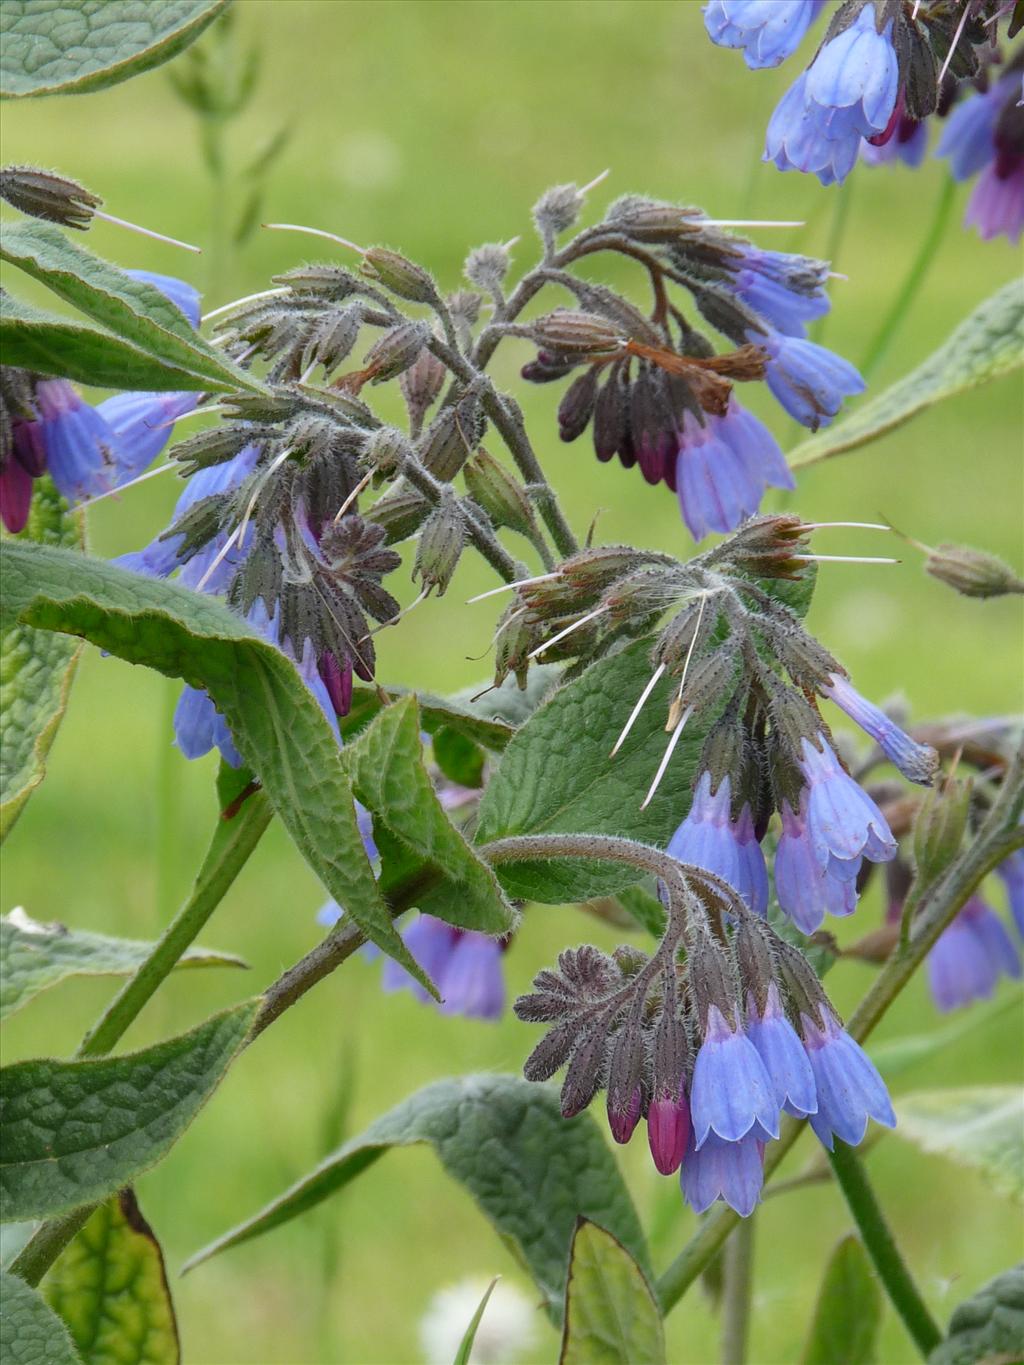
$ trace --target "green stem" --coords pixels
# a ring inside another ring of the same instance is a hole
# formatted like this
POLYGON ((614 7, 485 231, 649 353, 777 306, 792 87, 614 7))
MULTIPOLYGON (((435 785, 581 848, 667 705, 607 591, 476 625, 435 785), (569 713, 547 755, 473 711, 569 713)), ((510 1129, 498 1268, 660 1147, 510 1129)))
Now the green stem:
MULTIPOLYGON (((840 257, 849 221, 850 209, 854 195, 854 187, 857 177, 849 176, 837 193, 836 201, 825 250, 825 258, 834 270, 840 257)), ((810 327, 810 338, 818 344, 822 343, 829 315, 826 314, 810 327)))
POLYGON ((738 1224, 726 1243, 724 1253, 724 1280, 720 1358, 722 1365, 745 1365, 747 1357, 753 1278, 754 1219, 752 1215, 738 1224))
MULTIPOLYGON (((270 805, 261 791, 249 798, 227 827, 219 826, 197 877, 192 895, 144 961, 107 1008, 75 1053, 77 1059, 101 1056, 112 1049, 208 921, 257 844, 272 816, 270 805)), ((95 1210, 95 1203, 43 1222, 10 1266, 10 1271, 34 1287, 95 1210)))
POLYGON ((955 199, 956 185, 951 176, 947 175, 937 200, 930 227, 895 299, 889 311, 869 346, 860 365, 862 376, 868 381, 884 358, 909 309, 922 285, 943 238, 955 199))
MULTIPOLYGON (((918 919, 906 950, 894 952, 847 1024, 848 1033, 862 1043, 884 1015, 944 929, 948 926, 981 880, 1024 841, 1024 833, 1019 824, 1024 804, 1024 753, 1018 752, 1008 769, 997 798, 975 840, 942 880, 923 894, 918 919)), ((699 1229, 660 1278, 656 1290, 666 1315, 680 1300, 704 1267, 720 1250, 740 1218, 732 1209, 724 1205, 702 1223, 699 1229)), ((776 1170, 807 1124, 787 1118, 781 1126, 779 1140, 770 1144, 765 1154, 764 1173, 766 1181, 776 1170)))
POLYGON ((903 1259, 868 1179, 863 1165, 853 1148, 838 1139, 830 1158, 833 1171, 859 1230, 866 1249, 893 1305, 922 1355, 926 1359, 942 1338, 942 1333, 929 1311, 903 1259))

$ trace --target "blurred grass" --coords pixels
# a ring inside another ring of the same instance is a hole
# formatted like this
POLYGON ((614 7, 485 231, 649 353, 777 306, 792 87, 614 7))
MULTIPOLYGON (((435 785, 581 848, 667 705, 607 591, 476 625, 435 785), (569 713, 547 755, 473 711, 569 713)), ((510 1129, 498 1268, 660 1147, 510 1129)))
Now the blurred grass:
MULTIPOLYGON (((425 262, 452 288, 470 245, 524 234, 516 259, 532 259, 529 205, 553 181, 586 181, 609 165, 608 196, 635 190, 702 205, 714 215, 807 219, 805 230, 759 234, 767 245, 824 252, 836 198, 810 181, 756 163, 766 117, 792 73, 748 73, 739 58, 706 43, 696 0, 481 3, 243 3, 238 28, 264 51, 260 94, 232 144, 243 159, 285 120, 296 134, 273 178, 264 217, 331 228, 361 243, 386 242, 425 262)), ((312 1217, 211 1263, 175 1286, 186 1358, 198 1365, 415 1361, 417 1321, 435 1290, 470 1273, 522 1275, 474 1208, 424 1151, 393 1153, 312 1217), (321 1273, 323 1239, 335 1239, 340 1267, 324 1292, 321 1273)), ((172 1274, 188 1254, 310 1167, 349 1052, 356 1068, 352 1131, 420 1085, 445 1073, 519 1069, 535 1033, 508 1019, 493 1027, 442 1018, 377 989, 378 966, 356 960, 310 995, 240 1060, 213 1103, 165 1163, 139 1183, 140 1202, 163 1240, 172 1274)), ((142 936, 158 931, 155 783, 168 743, 163 679, 91 653, 84 661, 45 784, 23 816, 5 859, 3 904, 105 932, 142 936)), ((977 543, 1021 565, 1021 387, 1012 379, 932 411, 867 450, 804 472, 794 503, 807 518, 873 520, 880 511, 920 540, 977 543)), ((925 577, 910 553, 901 567, 837 566, 822 572, 811 622, 873 698, 904 692, 916 716, 1013 711, 1021 706, 1021 615, 1015 602, 969 603, 925 577)), ((208 195, 192 122, 159 71, 100 95, 7 105, 2 129, 4 159, 56 166, 104 194, 109 211, 199 243, 207 234, 208 195)), ((1020 1214, 968 1172, 887 1139, 870 1156, 873 1177, 932 1307, 944 1322, 954 1304, 1019 1255, 1020 1214)), ((932 162, 920 171, 860 168, 826 342, 855 361, 863 352, 913 256, 945 172, 932 162)), ((796 1359, 827 1251, 849 1222, 837 1192, 825 1185, 768 1204, 761 1215, 752 1361, 769 1365, 796 1359)), ((320 890, 278 828, 272 829, 204 937, 248 957, 254 992, 312 945, 320 890)), ((599 536, 688 552, 672 496, 555 439, 556 388, 519 389, 538 447, 581 532, 600 511, 599 536)), ((380 642, 381 678, 443 690, 484 678, 494 611, 462 602, 490 582, 483 567, 466 562, 445 601, 426 604, 380 642)), ((954 227, 874 387, 893 379, 925 356, 976 303, 1020 269, 1019 256, 1003 242, 986 244, 954 227)), ((61 987, 6 1026, 5 1057, 69 1053, 113 987, 84 980, 61 987)), ((900 1088, 1016 1079, 1021 1073, 1020 1034, 1012 1013, 901 1079, 900 1088)), ((176 490, 160 479, 96 508, 89 527, 94 551, 108 555, 139 545, 164 524, 176 490)), ((621 1156, 661 1268, 694 1228, 674 1183, 656 1178, 639 1139, 621 1156)), ((238 976, 173 978, 126 1039, 133 1046, 184 1027, 240 994, 238 976)), ((617 938, 569 909, 532 909, 507 961, 512 995, 566 943, 617 938)), ((214 822, 211 762, 176 764, 182 824, 168 886, 173 901, 186 891, 214 822)), ((207 288, 207 308, 264 286, 269 274, 308 258, 303 240, 261 232, 232 263, 232 277, 207 288)), ((670 1360, 688 1365, 714 1360, 717 1322, 696 1289, 669 1320, 670 1360)), ((98 225, 89 245, 123 264, 201 277, 203 262, 98 225)), ((919 979, 886 1019, 880 1037, 930 1028, 936 1017, 919 979)), ((829 980, 840 1009, 848 1009, 869 982, 868 968, 844 963, 829 980)), ((894 1365, 914 1359, 911 1344, 889 1311, 879 1357, 894 1365)), ((889 548, 865 534, 834 532, 821 551, 879 553, 889 548)), ((510 385, 524 356, 510 346, 497 368, 510 385)), ((756 394, 750 400, 788 443, 793 433, 756 394)), ((556 1334, 541 1323, 537 1362, 557 1354, 556 1334)), ((869 899, 848 935, 873 923, 879 908, 869 899)))

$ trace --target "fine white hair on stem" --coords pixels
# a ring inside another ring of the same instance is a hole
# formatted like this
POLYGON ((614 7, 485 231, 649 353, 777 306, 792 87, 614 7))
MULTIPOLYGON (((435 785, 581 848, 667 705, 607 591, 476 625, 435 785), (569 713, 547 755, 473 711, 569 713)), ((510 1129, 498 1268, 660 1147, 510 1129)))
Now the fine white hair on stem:
POLYGON ((692 708, 687 708, 682 714, 673 731, 654 778, 640 809, 646 809, 653 798, 661 782, 684 727, 692 712, 692 708))
POLYGON ((201 248, 196 246, 114 216, 98 210, 94 210, 94 217, 147 237, 188 251, 197 254, 201 254, 201 248))
POLYGON ((566 637, 609 609, 606 604, 601 606, 586 614, 560 631, 550 639, 530 652, 527 658, 532 659, 547 650, 566 637))
POLYGON ((224 304, 206 314, 203 318, 204 323, 231 311, 242 307, 248 303, 258 301, 265 298, 275 297, 288 294, 290 291, 285 287, 275 287, 250 294, 224 304))
POLYGON ((365 256, 365 249, 347 239, 329 231, 305 225, 282 223, 265 223, 261 226, 269 230, 291 231, 321 237, 354 251, 365 256))
POLYGON ((614 757, 630 732, 655 687, 666 669, 666 663, 661 663, 656 669, 643 690, 612 749, 609 756, 614 757))
POLYGON ((118 495, 132 487, 155 477, 169 470, 181 467, 174 462, 169 462, 146 472, 127 482, 97 494, 83 502, 82 506, 91 506, 100 501, 110 497, 118 495))
POLYGON ((467 600, 467 606, 507 591, 512 591, 518 588, 555 580, 561 576, 558 571, 503 584, 476 595, 467 600))

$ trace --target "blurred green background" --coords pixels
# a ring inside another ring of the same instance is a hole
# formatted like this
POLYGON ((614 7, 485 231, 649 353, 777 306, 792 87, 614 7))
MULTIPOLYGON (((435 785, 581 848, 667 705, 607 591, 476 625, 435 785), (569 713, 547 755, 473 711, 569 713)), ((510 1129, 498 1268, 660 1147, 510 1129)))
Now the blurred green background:
MULTIPOLYGON (((794 71, 748 73, 739 56, 708 44, 696 0, 378 3, 242 0, 236 9, 239 43, 260 46, 264 67, 254 104, 228 142, 239 163, 287 121, 295 136, 271 177, 263 218, 324 226, 361 243, 385 242, 424 262, 454 288, 468 247, 521 234, 517 263, 533 260, 529 207, 548 184, 611 172, 591 208, 629 189, 701 205, 713 215, 807 220, 804 230, 759 233, 764 245, 825 253, 837 192, 757 163, 765 121, 794 71)), ((202 1365, 418 1360, 417 1323, 435 1291, 468 1275, 502 1273, 532 1292, 475 1207, 423 1150, 396 1151, 315 1214, 176 1280, 185 1256, 275 1194, 322 1156, 345 1072, 355 1076, 349 1132, 431 1079, 479 1069, 517 1072, 536 1035, 509 1018, 492 1027, 443 1017, 378 989, 379 965, 358 959, 318 988, 245 1054, 173 1155, 137 1188, 168 1256, 187 1360, 202 1365)), ((215 820, 212 759, 188 765, 169 745, 173 684, 91 651, 83 661, 45 784, 23 815, 5 856, 3 909, 22 903, 32 916, 139 938, 154 935, 188 888, 215 820)), ((804 472, 794 504, 806 518, 875 520, 880 512, 921 540, 974 542, 1021 565, 1021 388, 1011 379, 936 409, 868 449, 804 472)), ((924 576, 913 551, 898 568, 840 565, 823 571, 810 622, 872 698, 904 694, 918 719, 954 712, 1004 713, 1021 707, 1021 617, 1015 602, 971 603, 924 576)), ((99 95, 8 104, 3 121, 3 158, 56 167, 101 192, 111 212, 197 243, 210 239, 210 200, 193 119, 160 70, 99 95)), ((933 1309, 943 1322, 955 1304, 1020 1254, 1020 1212, 972 1174, 888 1137, 870 1155, 871 1173, 933 1309)), ((263 986, 315 942, 320 889, 280 831, 273 827, 203 937, 248 958, 250 974, 206 972, 173 979, 130 1032, 126 1045, 143 1045, 263 986)), ((852 196, 826 341, 855 362, 863 353, 925 233, 945 170, 931 161, 922 170, 858 168, 845 193, 852 196)), ((850 1221, 838 1193, 827 1184, 767 1204, 761 1215, 752 1361, 781 1365, 797 1358, 826 1253, 850 1221)), ((560 446, 553 417, 561 386, 518 386, 536 441, 579 531, 600 512, 599 536, 689 552, 673 497, 616 466, 597 466, 587 441, 560 446)), ((462 605, 491 580, 468 556, 450 593, 379 637, 382 680, 448 690, 485 678, 494 604, 462 605)), ((873 386, 892 380, 925 356, 973 306, 1020 269, 1020 256, 1003 241, 985 244, 959 228, 960 205, 927 282, 873 386)), ((260 231, 230 260, 230 277, 208 282, 198 259, 98 224, 88 244, 122 264, 184 275, 207 288, 207 309, 266 285, 269 274, 309 258, 306 240, 260 231)), ((7 1025, 4 1058, 69 1053, 115 987, 104 981, 66 983, 7 1025)), ((1021 1073, 1019 1008, 900 1078, 898 1088, 1016 1080, 1021 1073)), ((131 490, 90 513, 91 547, 103 556, 140 545, 165 523, 176 491, 165 478, 131 490)), ((675 1183, 655 1176, 639 1136, 621 1159, 662 1269, 694 1230, 675 1183)), ((572 909, 530 909, 507 961, 511 996, 566 943, 618 938, 572 909)), ((669 1319, 670 1360, 681 1364, 714 1360, 717 1323, 708 1301, 696 1288, 669 1319)), ((920 979, 885 1019, 880 1040, 938 1023, 920 979)), ((869 982, 871 968, 845 962, 829 978, 839 1008, 849 1009, 869 982)), ((885 554, 894 543, 872 533, 828 532, 820 551, 885 554)), ((888 1310, 880 1357, 893 1365, 915 1358, 909 1340, 888 1310)), ((743 395, 790 446, 796 435, 759 393, 743 395)), ((554 1359, 558 1339, 539 1313, 533 1362, 554 1359)), ((512 386, 525 355, 513 345, 498 357, 501 379, 512 386)), ((881 911, 870 896, 844 937, 870 929, 881 911)), ((415 594, 404 567, 394 578, 405 602, 415 594)), ((811 1149, 805 1140, 785 1169, 796 1171, 811 1149)))

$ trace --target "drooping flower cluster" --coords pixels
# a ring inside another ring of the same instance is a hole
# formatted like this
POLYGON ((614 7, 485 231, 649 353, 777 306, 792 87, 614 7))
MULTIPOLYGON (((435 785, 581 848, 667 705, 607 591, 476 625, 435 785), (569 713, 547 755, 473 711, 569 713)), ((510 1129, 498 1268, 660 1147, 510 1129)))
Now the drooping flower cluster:
POLYGON ((520 585, 498 641, 498 676, 523 669, 532 655, 592 658, 622 633, 641 637, 671 612, 652 649, 652 674, 615 748, 623 742, 656 684, 671 679, 668 748, 647 797, 650 801, 686 725, 701 726, 704 736, 692 805, 669 846, 673 856, 706 868, 734 886, 752 912, 764 916, 768 899, 768 874, 761 846, 774 810, 783 822, 775 863, 775 889, 781 908, 805 934, 815 931, 826 914, 845 915, 854 911, 863 861, 884 862, 894 858, 897 844, 878 805, 843 766, 815 697, 833 702, 863 730, 907 779, 928 786, 938 766, 936 751, 915 741, 853 687, 841 665, 806 629, 778 593, 765 592, 764 579, 797 577, 809 571, 808 528, 795 517, 766 517, 749 522, 728 541, 683 565, 667 557, 612 547, 579 553, 553 573, 520 585))
POLYGON ((937 155, 948 158, 953 179, 962 181, 977 177, 966 211, 965 225, 974 226, 985 241, 1001 235, 1016 243, 1024 230, 1024 103, 1024 52, 988 88, 956 105, 945 126, 937 148, 937 155))
MULTIPOLYGON (((45 378, 6 366, 0 372, 0 516, 7 531, 18 533, 26 525, 34 480, 48 473, 59 491, 73 506, 111 491, 142 474, 168 442, 175 420, 195 408, 199 395, 185 392, 126 392, 107 399, 94 407, 84 401, 70 382, 60 378, 45 378)), ((128 270, 129 277, 151 285, 165 295, 188 319, 194 328, 199 326, 199 294, 190 286, 172 277, 128 270)))
POLYGON ((744 408, 731 390, 734 383, 763 380, 787 414, 811 429, 830 424, 846 398, 863 390, 863 380, 849 363, 806 338, 806 327, 829 311, 827 262, 762 248, 722 231, 695 211, 629 196, 613 204, 588 249, 620 250, 643 263, 649 272, 656 302, 649 318, 608 289, 581 282, 563 271, 548 272, 576 295, 581 311, 564 310, 547 315, 525 332, 539 345, 538 357, 522 371, 533 382, 548 382, 578 372, 558 407, 561 439, 573 442, 591 425, 595 452, 602 462, 616 456, 625 467, 637 466, 648 483, 664 482, 679 498, 682 515, 694 538, 730 530, 757 511, 766 488, 795 486, 780 449, 767 427, 744 408), (687 289, 703 319, 737 348, 717 356, 707 337, 693 328, 667 293, 669 284, 687 289))
MULTIPOLYGON (((898 155, 913 166, 923 158, 927 137, 923 121, 946 102, 957 83, 978 76, 983 61, 996 51, 998 22, 1009 8, 997 0, 945 5, 912 5, 899 0, 845 0, 835 10, 813 59, 782 98, 769 121, 764 157, 782 169, 815 174, 824 186, 843 181, 861 154, 871 161, 898 155)), ((721 46, 742 49, 749 68, 773 67, 793 54, 822 7, 807 0, 713 0, 704 7, 705 25, 711 40, 721 46)))
POLYGON ((606 1089, 609 1125, 616 1141, 627 1142, 643 1117, 654 1164, 663 1175, 679 1171, 683 1196, 700 1213, 720 1198, 747 1217, 760 1199, 765 1146, 778 1137, 781 1113, 808 1118, 821 1142, 831 1150, 836 1136, 851 1145, 862 1141, 870 1118, 891 1127, 896 1121, 883 1081, 863 1050, 845 1030, 803 953, 781 940, 725 886, 684 866, 682 889, 662 883, 670 918, 665 938, 653 958, 626 947, 609 957, 589 945, 560 954, 557 971, 542 971, 534 981, 535 992, 515 1002, 517 1017, 550 1027, 523 1067, 528 1080, 546 1080, 565 1065, 561 1111, 568 1117, 584 1109, 600 1089, 606 1089))

